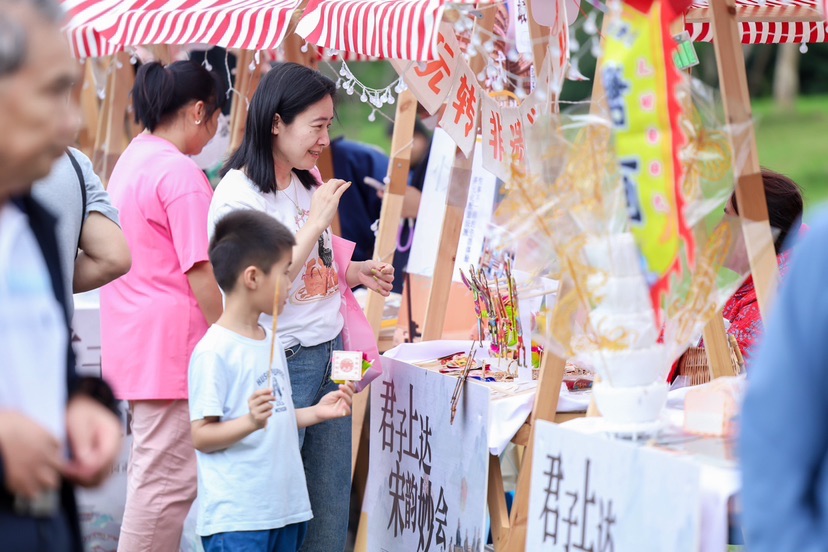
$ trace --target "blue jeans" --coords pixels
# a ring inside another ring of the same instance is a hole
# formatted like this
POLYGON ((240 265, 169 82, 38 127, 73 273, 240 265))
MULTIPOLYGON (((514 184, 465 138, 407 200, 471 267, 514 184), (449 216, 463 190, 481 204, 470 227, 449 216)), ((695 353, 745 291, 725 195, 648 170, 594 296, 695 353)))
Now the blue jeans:
POLYGON ((205 552, 297 552, 301 545, 307 529, 307 522, 301 522, 277 529, 258 531, 245 531, 221 533, 201 538, 205 552))
POLYGON ((73 544, 74 540, 70 522, 63 511, 51 518, 39 518, 20 516, 4 511, 0 511, 0 549, 18 552, 69 552, 75 550, 73 544))
MULTIPOLYGON (((341 552, 345 550, 350 506, 352 419, 348 417, 328 421, 299 431, 299 438, 311 505, 314 517, 309 521, 307 536, 302 547, 302 552, 341 552)), ((332 351, 342 349, 341 336, 332 341, 309 347, 296 346, 285 350, 295 407, 302 408, 314 405, 327 393, 337 390, 338 386, 330 380, 332 351)))

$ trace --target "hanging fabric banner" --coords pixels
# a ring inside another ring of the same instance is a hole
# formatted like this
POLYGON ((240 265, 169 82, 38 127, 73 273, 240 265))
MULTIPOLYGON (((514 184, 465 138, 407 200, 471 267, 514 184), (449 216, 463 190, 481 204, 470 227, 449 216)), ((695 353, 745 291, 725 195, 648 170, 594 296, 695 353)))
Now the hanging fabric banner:
POLYGON ((390 60, 392 65, 403 78, 406 84, 420 103, 430 114, 434 114, 442 105, 452 86, 459 61, 462 57, 459 45, 451 25, 443 24, 440 28, 437 39, 437 59, 433 61, 416 63, 400 60, 390 60))
POLYGON ((465 62, 464 62, 459 65, 452 91, 448 97, 445 110, 439 124, 449 134, 467 158, 472 150, 477 133, 477 118, 481 100, 481 91, 477 83, 477 79, 465 62))
POLYGON ((510 164, 507 134, 502 117, 501 109, 497 102, 488 96, 484 96, 482 101, 481 120, 483 167, 498 178, 505 181, 510 178, 510 164))
POLYGON ((522 167, 525 161, 525 148, 524 125, 523 119, 519 108, 513 107, 501 108, 502 119, 505 135, 505 141, 507 161, 509 168, 509 175, 511 175, 511 166, 522 167))
POLYGON ((679 253, 684 246, 691 254, 693 238, 683 213, 684 201, 681 189, 681 166, 677 157, 684 138, 679 127, 680 106, 675 93, 680 77, 673 61, 673 53, 676 47, 668 28, 678 10, 683 10, 688 1, 628 0, 622 10, 608 26, 605 38, 605 54, 599 73, 602 79, 614 132, 618 161, 626 192, 630 224, 640 251, 656 315, 660 314, 660 299, 669 286, 669 274, 680 269, 679 253))

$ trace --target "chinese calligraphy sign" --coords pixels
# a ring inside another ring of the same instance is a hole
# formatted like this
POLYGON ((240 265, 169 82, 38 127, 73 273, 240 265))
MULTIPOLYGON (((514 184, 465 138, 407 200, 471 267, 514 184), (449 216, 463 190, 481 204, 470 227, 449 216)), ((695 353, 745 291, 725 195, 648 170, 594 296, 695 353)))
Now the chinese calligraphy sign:
POLYGON ((390 367, 371 387, 371 407, 370 470, 365 500, 370 550, 409 550, 413 552, 453 552, 458 549, 482 551, 485 543, 485 521, 488 449, 486 434, 489 392, 482 386, 470 385, 463 413, 450 425, 450 401, 455 379, 392 359, 383 359, 390 367))

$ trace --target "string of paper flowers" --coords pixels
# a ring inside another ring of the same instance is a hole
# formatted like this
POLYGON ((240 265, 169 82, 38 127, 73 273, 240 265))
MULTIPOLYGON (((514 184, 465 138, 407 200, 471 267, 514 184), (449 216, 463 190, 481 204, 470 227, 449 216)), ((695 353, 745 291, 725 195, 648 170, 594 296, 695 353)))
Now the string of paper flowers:
MULTIPOLYGON (((359 80, 354 74, 346 61, 342 60, 336 83, 337 89, 342 89, 349 95, 359 94, 359 99, 361 102, 371 106, 371 112, 367 119, 373 123, 376 119, 376 113, 384 114, 381 110, 386 105, 393 105, 396 101, 395 93, 398 94, 405 90, 406 86, 401 78, 399 77, 391 83, 382 88, 374 88, 366 85, 359 80)), ((328 62, 328 68, 334 69, 328 62)))

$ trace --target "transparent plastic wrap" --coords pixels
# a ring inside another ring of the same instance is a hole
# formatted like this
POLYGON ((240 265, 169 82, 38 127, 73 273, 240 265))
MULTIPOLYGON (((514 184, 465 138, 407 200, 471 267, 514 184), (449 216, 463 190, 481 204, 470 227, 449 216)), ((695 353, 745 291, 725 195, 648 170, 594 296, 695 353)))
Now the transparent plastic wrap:
POLYGON ((550 278, 560 281, 555 301, 546 302, 534 325, 534 341, 561 357, 594 371, 602 379, 594 388, 599 408, 611 410, 615 421, 622 423, 642 423, 657 415, 666 400, 666 376, 675 360, 699 337, 706 323, 719 313, 726 301, 743 284, 750 270, 739 218, 726 217, 723 210, 733 192, 736 170, 730 144, 732 129, 723 124, 718 98, 712 90, 686 79, 680 84, 681 127, 685 140, 680 142, 677 189, 688 230, 680 245, 675 263, 658 295, 653 292, 639 243, 631 230, 629 191, 616 152, 609 116, 600 101, 587 114, 582 109, 552 116, 527 131, 527 163, 514 168, 490 232, 492 249, 511 248, 519 266, 534 278, 550 278))

